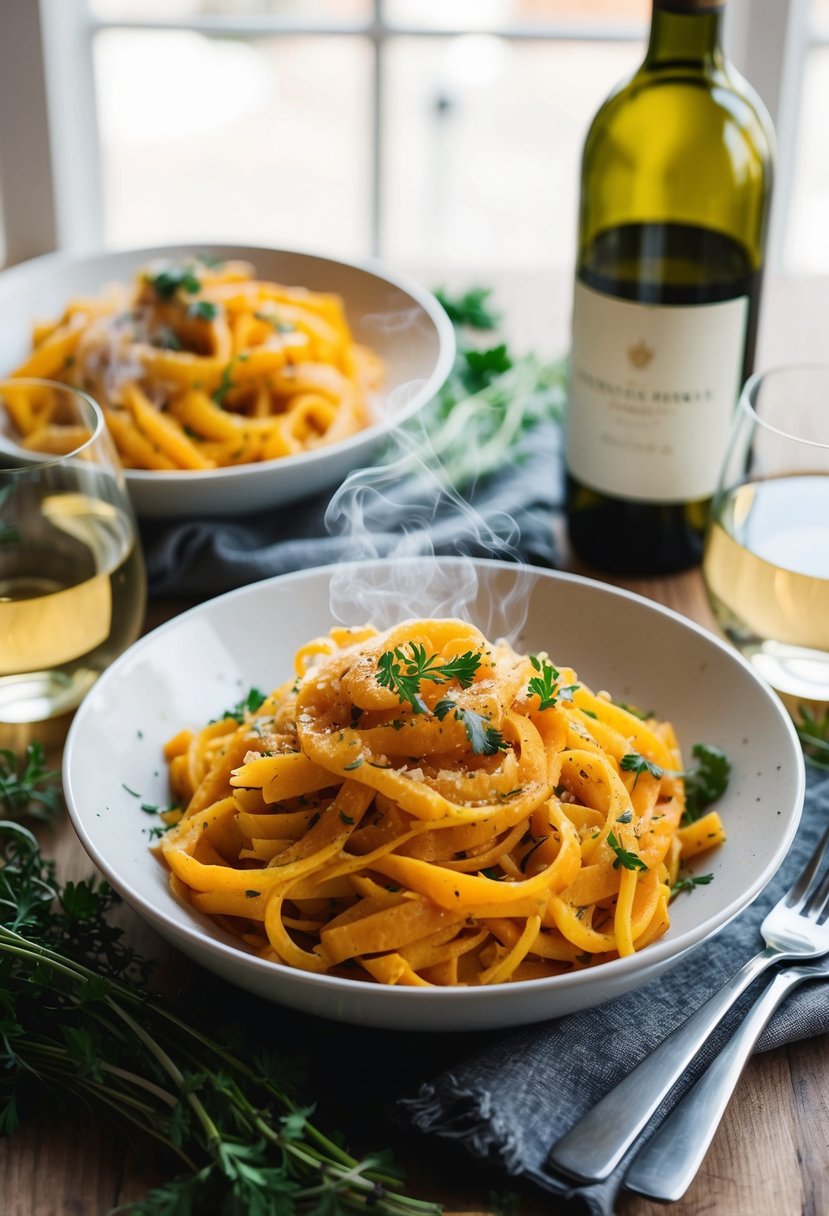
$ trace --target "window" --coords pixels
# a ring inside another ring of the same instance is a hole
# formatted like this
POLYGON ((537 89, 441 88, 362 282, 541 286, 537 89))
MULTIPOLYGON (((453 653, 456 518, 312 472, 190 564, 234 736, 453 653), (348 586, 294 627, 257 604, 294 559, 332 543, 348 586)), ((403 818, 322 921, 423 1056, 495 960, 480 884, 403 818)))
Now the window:
MULTIPOLYGON (((308 247, 355 258, 375 251, 400 264, 466 269, 481 267, 569 268, 575 245, 578 161, 586 125, 602 98, 641 59, 650 0, 38 0, 4 0, 0 77, 20 104, 5 106, 0 136, 0 175, 10 261, 53 246, 126 245, 216 240, 308 247), (42 79, 29 70, 42 42, 46 69, 42 79), (13 172, 26 148, 26 172, 13 172)), ((829 0, 729 0, 728 46, 776 113, 781 143, 772 256, 788 270, 829 272, 829 248, 823 220, 829 203, 829 162, 822 120, 829 104, 829 0)))

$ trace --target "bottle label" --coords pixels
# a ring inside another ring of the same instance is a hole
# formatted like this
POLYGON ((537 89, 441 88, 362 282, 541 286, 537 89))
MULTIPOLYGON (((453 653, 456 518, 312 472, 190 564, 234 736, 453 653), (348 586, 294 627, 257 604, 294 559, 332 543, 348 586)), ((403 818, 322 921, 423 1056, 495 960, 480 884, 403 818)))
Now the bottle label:
POLYGON ((575 287, 571 381, 566 432, 567 465, 573 476, 586 486, 606 494, 637 501, 684 502, 708 498, 713 493, 726 450, 734 407, 740 390, 749 306, 748 296, 720 302, 687 306, 641 304, 608 296, 577 282, 575 287))

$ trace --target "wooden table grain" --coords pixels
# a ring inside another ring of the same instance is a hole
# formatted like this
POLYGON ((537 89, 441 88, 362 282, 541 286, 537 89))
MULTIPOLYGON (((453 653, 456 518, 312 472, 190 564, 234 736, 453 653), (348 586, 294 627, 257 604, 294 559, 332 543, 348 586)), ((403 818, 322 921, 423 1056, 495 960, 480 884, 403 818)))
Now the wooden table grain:
MULTIPOLYGON (((698 1177, 685 1197, 670 1209, 675 1216, 822 1216, 829 1214, 829 1035, 756 1056, 750 1061, 698 1177)), ((171 1165, 148 1149, 141 1156, 118 1135, 90 1119, 63 1120, 44 1109, 12 1137, 0 1142, 0 1216, 103 1216, 113 1205, 133 1203, 166 1175, 171 1165)), ((554 1215, 558 1208, 547 1194, 480 1166, 462 1153, 389 1131, 378 1114, 377 1147, 390 1138, 407 1172, 410 1192, 445 1203, 448 1212, 482 1212, 492 1209, 492 1193, 513 1192, 523 1216, 554 1215)), ((758 365, 766 367, 789 360, 825 360, 825 318, 829 313, 829 279, 775 280, 767 288, 758 365)), ((480 276, 496 283, 498 299, 507 314, 511 334, 526 346, 553 351, 563 348, 570 297, 564 284, 536 275, 480 276)), ((669 578, 612 581, 664 604, 713 629, 698 570, 669 578)), ((44 849, 56 857, 64 878, 88 875, 91 867, 67 821, 44 836, 44 849)), ((169 958, 170 949, 125 909, 124 926, 146 953, 169 958)), ((619 1201, 618 1216, 652 1216, 666 1209, 631 1195, 619 1201)), ((179 601, 150 602, 147 625, 152 627, 186 606, 179 601)))

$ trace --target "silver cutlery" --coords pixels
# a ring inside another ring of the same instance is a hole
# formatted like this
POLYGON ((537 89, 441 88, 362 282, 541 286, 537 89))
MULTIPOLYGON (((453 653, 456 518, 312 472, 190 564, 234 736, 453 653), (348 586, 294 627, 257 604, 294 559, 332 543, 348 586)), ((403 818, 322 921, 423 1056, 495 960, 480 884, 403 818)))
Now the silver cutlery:
POLYGON ((819 872, 829 838, 828 828, 799 876, 789 890, 767 914, 760 928, 766 947, 751 959, 689 1018, 675 1029, 553 1146, 547 1160, 548 1167, 586 1183, 607 1178, 741 993, 765 970, 779 961, 817 959, 829 952, 829 923, 824 919, 829 901, 826 875, 819 872))
POLYGON ((754 1045, 774 1012, 787 995, 801 983, 829 979, 829 957, 780 971, 758 999, 727 1044, 691 1090, 678 1104, 636 1156, 624 1179, 624 1188, 658 1201, 671 1202, 680 1199, 692 1182, 705 1156, 731 1096, 754 1045))

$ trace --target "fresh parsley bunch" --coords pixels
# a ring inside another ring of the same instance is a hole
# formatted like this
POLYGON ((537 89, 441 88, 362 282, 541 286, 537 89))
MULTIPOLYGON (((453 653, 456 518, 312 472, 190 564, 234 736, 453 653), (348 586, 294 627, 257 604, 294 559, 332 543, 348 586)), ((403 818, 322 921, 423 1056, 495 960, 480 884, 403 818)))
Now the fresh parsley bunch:
POLYGON ((528 437, 543 421, 562 421, 565 399, 566 361, 545 362, 531 354, 518 356, 500 339, 489 345, 470 340, 471 334, 484 335, 494 334, 501 320, 489 305, 490 289, 475 288, 457 297, 440 290, 436 294, 456 328, 457 356, 453 370, 438 396, 406 429, 415 438, 418 457, 447 484, 461 491, 486 475, 526 458, 528 437))

